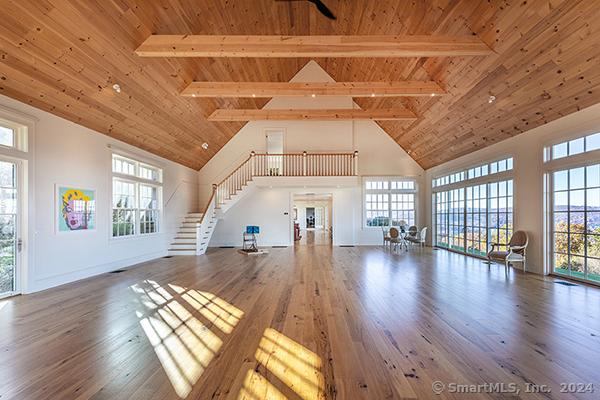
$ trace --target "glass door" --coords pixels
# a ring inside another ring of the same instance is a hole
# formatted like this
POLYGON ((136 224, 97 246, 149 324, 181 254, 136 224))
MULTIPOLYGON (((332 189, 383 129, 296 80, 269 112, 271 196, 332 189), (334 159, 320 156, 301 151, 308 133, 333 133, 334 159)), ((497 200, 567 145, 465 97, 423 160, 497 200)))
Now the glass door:
POLYGON ((553 272, 596 283, 600 283, 600 164, 557 171, 552 174, 552 232, 553 254, 553 272))
POLYGON ((486 229, 487 223, 487 184, 471 186, 466 188, 467 194, 466 199, 467 205, 466 209, 467 215, 467 253, 479 256, 486 256, 488 248, 487 241, 487 233, 486 229))
POLYGON ((461 252, 465 252, 465 203, 464 188, 450 190, 448 199, 449 203, 449 248, 461 252))
POLYGON ((436 246, 446 248, 480 257, 486 256, 492 242, 501 244, 500 250, 506 249, 506 245, 512 236, 513 224, 513 180, 506 180, 469 186, 437 192, 434 197, 435 203, 436 246))
POLYGON ((9 296, 18 292, 18 273, 18 252, 20 249, 20 242, 18 238, 19 219, 18 194, 18 164, 4 159, 0 159, 0 298, 9 296))

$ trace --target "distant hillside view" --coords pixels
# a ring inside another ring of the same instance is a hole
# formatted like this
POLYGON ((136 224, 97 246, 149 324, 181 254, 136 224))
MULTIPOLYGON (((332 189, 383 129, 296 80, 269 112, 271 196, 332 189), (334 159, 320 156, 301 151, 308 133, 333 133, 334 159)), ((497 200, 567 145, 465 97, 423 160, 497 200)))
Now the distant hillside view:
MULTIPOLYGON (((587 229, 589 233, 595 233, 600 234, 600 207, 587 207, 587 229)), ((581 206, 577 207, 570 207, 570 214, 571 224, 579 224, 584 225, 586 218, 586 212, 585 214, 586 207, 581 206)), ((565 205, 566 206, 555 206, 554 217, 555 225, 562 223, 569 224, 569 212, 568 214, 569 207, 565 205)))

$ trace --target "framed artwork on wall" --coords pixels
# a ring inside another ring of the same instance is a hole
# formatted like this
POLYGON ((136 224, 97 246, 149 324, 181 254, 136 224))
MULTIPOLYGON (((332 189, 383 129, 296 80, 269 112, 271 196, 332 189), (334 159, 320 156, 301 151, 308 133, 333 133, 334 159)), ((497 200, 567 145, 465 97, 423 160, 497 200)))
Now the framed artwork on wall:
POLYGON ((94 190, 78 188, 71 186, 57 184, 55 189, 56 205, 56 230, 60 233, 66 232, 95 230, 96 226, 96 194, 94 190))

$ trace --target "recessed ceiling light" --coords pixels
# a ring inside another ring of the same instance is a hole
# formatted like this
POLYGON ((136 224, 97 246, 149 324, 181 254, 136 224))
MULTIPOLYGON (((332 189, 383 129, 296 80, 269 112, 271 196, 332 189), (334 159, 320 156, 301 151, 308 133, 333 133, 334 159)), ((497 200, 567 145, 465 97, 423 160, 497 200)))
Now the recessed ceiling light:
POLYGON ((196 96, 195 92, 193 95, 192 93, 192 97, 196 97, 196 96))
POLYGON ((201 146, 204 150, 207 150, 209 146, 208 143, 204 142, 201 146))
POLYGON ((371 97, 375 97, 375 93, 373 93, 372 92, 371 97))
POLYGON ((435 95, 435 93, 431 93, 431 97, 434 97, 435 95))
POLYGON ((312 94, 311 97, 315 98, 316 96, 316 94, 312 94))
POLYGON ((490 104, 494 102, 496 99, 497 98, 493 95, 490 95, 488 99, 488 103, 490 103, 490 104))
POLYGON ((252 97, 255 98, 257 96, 254 94, 252 94, 252 97))
POLYGON ((119 84, 118 83, 114 83, 112 87, 115 92, 117 93, 121 93, 121 88, 119 84))

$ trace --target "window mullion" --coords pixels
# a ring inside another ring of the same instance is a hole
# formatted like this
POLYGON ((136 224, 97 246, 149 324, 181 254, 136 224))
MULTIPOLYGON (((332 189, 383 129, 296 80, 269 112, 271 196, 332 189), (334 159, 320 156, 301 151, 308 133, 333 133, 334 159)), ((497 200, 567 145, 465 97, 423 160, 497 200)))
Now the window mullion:
MULTIPOLYGON (((141 234, 140 224, 141 220, 140 215, 140 184, 138 181, 135 186, 135 218, 134 235, 138 235, 141 234)), ((140 163, 136 163, 136 168, 138 168, 139 164, 140 163)))
MULTIPOLYGON (((571 263, 571 235, 570 220, 571 222, 570 215, 571 205, 570 200, 571 196, 570 175, 571 175, 570 170, 567 170, 567 257, 569 276, 572 276, 571 263)), ((567 156, 568 154, 568 142, 567 144, 567 156)))
MULTIPOLYGON (((584 185, 583 189, 584 199, 584 206, 583 210, 584 222, 583 220, 584 228, 583 236, 584 240, 583 244, 584 246, 584 278, 588 280, 588 266, 587 243, 588 239, 587 220, 587 186, 588 188, 587 179, 587 172, 588 168, 584 168, 584 185)), ((585 151, 585 136, 584 138, 584 153, 585 151)))
POLYGON ((393 225, 392 207, 391 208, 392 201, 392 197, 391 182, 388 181, 388 189, 389 187, 388 194, 388 226, 392 227, 391 226, 393 225))

